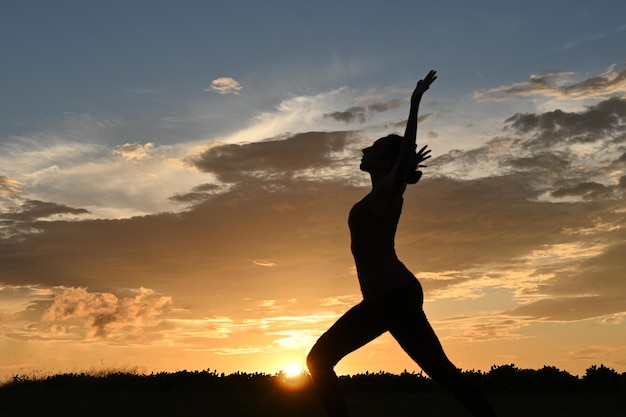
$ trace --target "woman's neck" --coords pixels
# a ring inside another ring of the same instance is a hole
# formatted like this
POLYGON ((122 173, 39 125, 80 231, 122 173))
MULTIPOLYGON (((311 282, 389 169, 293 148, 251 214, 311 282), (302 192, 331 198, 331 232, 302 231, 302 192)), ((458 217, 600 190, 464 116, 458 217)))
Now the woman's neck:
POLYGON ((379 185, 380 185, 388 173, 389 172, 385 172, 377 171, 375 172, 370 172, 370 180, 371 178, 372 189, 374 189, 379 185))

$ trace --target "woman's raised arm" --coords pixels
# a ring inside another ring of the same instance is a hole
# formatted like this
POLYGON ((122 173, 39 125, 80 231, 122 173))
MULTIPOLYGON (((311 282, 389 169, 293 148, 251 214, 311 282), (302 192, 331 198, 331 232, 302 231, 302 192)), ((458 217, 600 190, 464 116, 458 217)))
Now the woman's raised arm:
POLYGON ((427 153, 431 152, 424 147, 417 154, 418 161, 415 161, 416 138, 417 130, 419 105, 423 95, 437 78, 436 71, 431 70, 424 79, 419 80, 415 89, 411 97, 410 105, 410 109, 400 154, 393 169, 392 174, 394 183, 403 185, 406 180, 409 170, 415 169, 415 163, 419 163, 430 157, 427 153))

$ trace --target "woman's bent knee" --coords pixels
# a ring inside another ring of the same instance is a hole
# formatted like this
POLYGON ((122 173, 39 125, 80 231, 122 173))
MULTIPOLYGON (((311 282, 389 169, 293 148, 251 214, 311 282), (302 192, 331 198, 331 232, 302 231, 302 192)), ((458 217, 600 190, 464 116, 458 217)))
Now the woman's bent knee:
POLYGON ((315 344, 307 356, 306 361, 308 370, 312 375, 321 372, 326 372, 331 371, 334 367, 335 363, 320 349, 318 344, 315 344))
POLYGON ((309 372, 312 374, 316 373, 316 371, 322 368, 322 364, 323 362, 321 357, 314 348, 309 353, 306 359, 307 369, 308 367, 309 372))

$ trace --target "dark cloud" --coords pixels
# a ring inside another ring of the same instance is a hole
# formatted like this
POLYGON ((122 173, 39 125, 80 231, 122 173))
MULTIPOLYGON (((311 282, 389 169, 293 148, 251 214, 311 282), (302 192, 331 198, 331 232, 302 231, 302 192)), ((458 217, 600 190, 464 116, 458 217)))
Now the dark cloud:
POLYGON ((193 187, 192 191, 187 193, 179 193, 169 198, 173 201, 183 203, 196 203, 201 202, 220 191, 221 187, 215 184, 206 183, 208 184, 202 184, 198 186, 193 187))
MULTIPOLYGON (((557 271, 553 279, 547 281, 538 286, 537 291, 555 296, 571 296, 582 295, 607 296, 619 296, 626 299, 626 284, 624 279, 625 263, 623 259, 626 252, 626 233, 617 230, 614 237, 617 242, 611 245, 599 254, 581 262, 566 271, 557 271)), ((624 303, 620 311, 626 311, 626 303, 624 303)))
POLYGON ((0 262, 3 282, 17 284, 30 282, 48 286, 89 287, 91 291, 110 292, 115 288, 138 287, 143 286, 174 295, 184 293, 187 298, 202 300, 208 294, 228 294, 232 307, 245 296, 275 298, 282 294, 291 297, 325 291, 326 284, 338 274, 346 274, 346 279, 336 287, 357 289, 349 274, 351 262, 346 233, 345 220, 351 202, 361 198, 362 191, 345 185, 286 180, 280 182, 249 180, 224 193, 217 195, 187 213, 154 215, 121 220, 89 220, 77 222, 42 222, 36 225, 41 232, 29 236, 18 245, 8 240, 0 241, 0 262), (263 269, 253 262, 259 259, 269 259, 277 266, 263 269))
POLYGON ((567 270, 558 270, 554 273, 552 278, 540 284, 532 291, 537 295, 544 295, 541 299, 525 304, 506 313, 510 315, 527 317, 532 319, 554 321, 576 321, 626 312, 626 283, 624 279, 626 245, 623 241, 626 235, 622 232, 617 235, 615 240, 621 242, 612 245, 600 254, 578 263, 574 262, 567 270))
POLYGON ((564 172, 571 164, 569 155, 562 152, 539 152, 531 156, 510 158, 505 163, 516 169, 523 170, 536 170, 549 171, 556 174, 564 172))
POLYGON ((329 118, 346 123, 350 123, 357 120, 360 123, 365 123, 369 112, 373 112, 382 113, 405 105, 407 100, 401 99, 397 99, 395 100, 391 100, 386 102, 370 104, 366 106, 354 106, 342 111, 338 111, 324 114, 323 118, 329 118))
POLYGON ((244 144, 230 144, 214 146, 197 157, 192 158, 192 162, 200 171, 215 173, 223 182, 233 182, 255 173, 262 173, 266 175, 292 173, 298 170, 323 167, 332 161, 332 154, 343 150, 347 143, 350 133, 343 131, 335 132, 310 132, 296 134, 285 139, 267 141, 244 144))
POLYGON ((33 220, 47 218, 54 215, 65 214, 72 214, 76 215, 81 214, 89 214, 88 210, 80 208, 72 208, 61 204, 50 202, 46 202, 35 200, 24 200, 20 206, 6 213, 0 214, 0 219, 10 220, 22 222, 35 221, 33 220))
POLYGON ((330 113, 324 114, 324 118, 331 118, 337 121, 341 121, 346 123, 350 123, 355 120, 361 123, 365 123, 366 119, 366 114, 367 108, 363 106, 356 106, 348 109, 344 111, 338 111, 330 113))
POLYGON ((391 100, 387 102, 381 103, 376 103, 368 105, 367 108, 368 110, 378 112, 385 112, 397 108, 405 106, 408 100, 402 99, 394 99, 396 100, 391 100))
POLYGON ((537 201, 535 192, 523 176, 505 176, 463 181, 455 181, 444 178, 430 179, 426 176, 414 191, 407 191, 402 223, 409 226, 399 227, 398 242, 412 242, 409 246, 413 251, 401 247, 400 252, 408 251, 406 261, 414 270, 433 271, 455 270, 462 271, 491 264, 510 264, 515 259, 526 255, 535 248, 558 241, 565 228, 583 228, 593 226, 592 218, 603 211, 597 207, 585 207, 583 203, 563 205, 537 201))
POLYGON ((540 147, 552 146, 560 142, 571 143, 593 143, 601 140, 605 141, 609 139, 622 137, 626 131, 626 99, 613 97, 593 106, 588 107, 586 111, 578 113, 556 110, 537 115, 533 113, 521 114, 517 113, 506 120, 511 130, 518 134, 534 134, 533 139, 527 142, 527 146, 540 147))
POLYGON ((37 229, 36 223, 40 220, 49 218, 56 215, 74 215, 89 214, 88 210, 80 208, 73 208, 57 203, 34 200, 22 199, 17 198, 17 205, 7 208, 4 212, 0 212, 0 239, 23 235, 31 233, 37 229))
POLYGON ((469 150, 456 150, 433 159, 430 165, 438 171, 461 178, 468 176, 496 176, 505 174, 514 176, 536 191, 535 199, 545 193, 554 198, 579 197, 589 200, 621 198, 623 191, 615 174, 624 170, 623 157, 613 159, 623 151, 620 142, 626 128, 626 99, 611 98, 579 112, 552 111, 541 114, 518 114, 506 120, 505 135, 491 140, 481 147, 469 150))

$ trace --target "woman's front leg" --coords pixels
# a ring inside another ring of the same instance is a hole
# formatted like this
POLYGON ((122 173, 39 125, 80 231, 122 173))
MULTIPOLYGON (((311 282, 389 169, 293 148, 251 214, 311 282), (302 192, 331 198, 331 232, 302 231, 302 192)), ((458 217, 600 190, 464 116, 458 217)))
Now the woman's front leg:
POLYGON ((368 302, 364 301, 349 310, 332 326, 320 337, 311 350, 307 358, 307 365, 317 392, 329 416, 334 417, 343 417, 348 415, 345 399, 338 379, 334 371, 334 367, 343 357, 378 337, 386 330, 381 318, 377 316, 374 308, 368 302))

